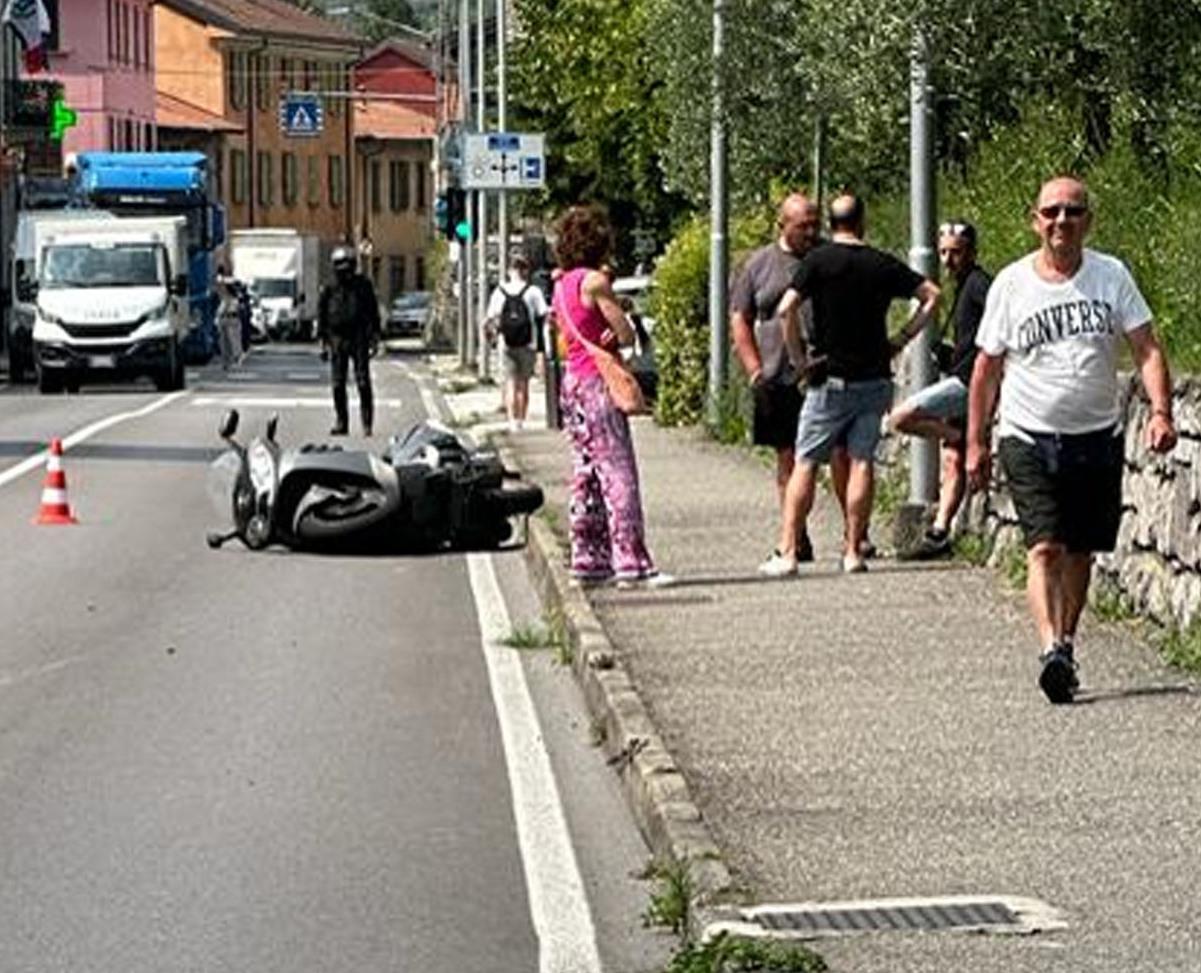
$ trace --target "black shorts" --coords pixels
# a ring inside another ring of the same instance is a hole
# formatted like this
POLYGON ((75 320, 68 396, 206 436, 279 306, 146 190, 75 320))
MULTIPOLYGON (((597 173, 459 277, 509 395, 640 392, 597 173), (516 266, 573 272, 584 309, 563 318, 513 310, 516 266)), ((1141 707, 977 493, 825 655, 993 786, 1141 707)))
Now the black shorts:
POLYGON ((778 449, 795 447, 798 423, 803 397, 796 385, 766 382, 753 390, 754 406, 752 429, 752 440, 755 445, 768 446, 778 449))
POLYGON ((1121 495, 1124 454, 1124 441, 1112 428, 1079 435, 1032 434, 1033 444, 1010 436, 1001 439, 999 455, 1028 549, 1043 540, 1063 543, 1071 553, 1113 551, 1121 518, 1121 495))

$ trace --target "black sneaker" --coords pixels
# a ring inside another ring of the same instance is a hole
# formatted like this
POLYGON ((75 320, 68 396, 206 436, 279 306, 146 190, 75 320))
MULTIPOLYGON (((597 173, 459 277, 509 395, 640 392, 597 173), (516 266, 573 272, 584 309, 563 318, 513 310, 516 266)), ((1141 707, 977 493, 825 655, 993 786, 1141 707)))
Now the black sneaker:
POLYGON ((1039 679, 1039 686, 1052 704, 1070 704, 1079 685, 1072 647, 1070 644, 1058 643, 1040 657, 1042 668, 1039 679))
POLYGON ((931 528, 926 531, 914 555, 917 560, 930 560, 949 556, 952 551, 951 539, 948 532, 931 528))
POLYGON ((799 563, 810 563, 814 561, 815 557, 811 540, 807 530, 802 530, 797 539, 796 552, 796 561, 799 563))
POLYGON ((345 436, 349 433, 346 427, 337 425, 330 429, 330 436, 345 436))

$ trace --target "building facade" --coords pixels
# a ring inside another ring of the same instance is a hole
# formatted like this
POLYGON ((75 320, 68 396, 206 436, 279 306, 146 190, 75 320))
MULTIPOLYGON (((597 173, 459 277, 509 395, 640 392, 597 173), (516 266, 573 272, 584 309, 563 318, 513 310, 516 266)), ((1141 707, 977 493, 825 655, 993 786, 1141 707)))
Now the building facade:
POLYGON ((177 68, 160 70, 156 88, 161 136, 173 146, 201 148, 211 155, 218 194, 227 208, 229 228, 290 227, 317 234, 326 248, 355 236, 352 214, 352 112, 346 95, 350 90, 350 69, 362 50, 358 39, 330 21, 305 13, 284 0, 159 0, 155 7, 158 64, 177 68), (319 93, 323 110, 323 130, 309 137, 288 136, 281 130, 280 103, 285 92, 319 93))
POLYGON ((395 43, 384 43, 372 51, 355 68, 355 88, 367 97, 355 102, 356 169, 361 190, 356 201, 355 219, 364 272, 371 276, 381 300, 386 303, 401 293, 431 288, 427 264, 433 239, 434 153, 436 138, 436 82, 427 56, 421 49, 395 43))
POLYGON ((45 77, 63 83, 66 104, 77 112, 77 124, 66 131, 61 148, 64 155, 91 150, 149 150, 155 148, 155 54, 153 0, 43 0, 51 18, 52 30, 49 43, 49 70, 45 77))

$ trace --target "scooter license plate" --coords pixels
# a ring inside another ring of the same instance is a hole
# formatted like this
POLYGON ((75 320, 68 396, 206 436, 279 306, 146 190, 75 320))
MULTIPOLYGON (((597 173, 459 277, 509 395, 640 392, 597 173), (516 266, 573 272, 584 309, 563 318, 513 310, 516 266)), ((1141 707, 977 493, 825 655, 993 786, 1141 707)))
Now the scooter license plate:
POLYGON ((93 355, 88 358, 89 367, 99 369, 110 369, 115 368, 116 364, 115 356, 111 355, 93 355))

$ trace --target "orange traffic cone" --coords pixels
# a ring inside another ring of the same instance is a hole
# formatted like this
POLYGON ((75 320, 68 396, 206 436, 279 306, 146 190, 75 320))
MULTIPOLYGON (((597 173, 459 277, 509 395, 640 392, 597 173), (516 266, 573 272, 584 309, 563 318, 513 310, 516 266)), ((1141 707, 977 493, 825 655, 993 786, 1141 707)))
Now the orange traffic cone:
POLYGON ((51 443, 47 463, 47 472, 44 482, 40 510, 33 523, 41 525, 62 525, 79 523, 72 514, 68 503, 66 478, 62 466, 62 440, 55 438, 51 443))

